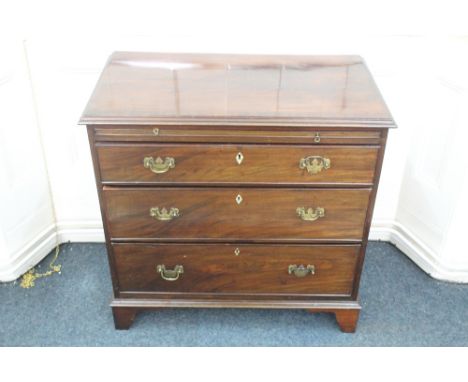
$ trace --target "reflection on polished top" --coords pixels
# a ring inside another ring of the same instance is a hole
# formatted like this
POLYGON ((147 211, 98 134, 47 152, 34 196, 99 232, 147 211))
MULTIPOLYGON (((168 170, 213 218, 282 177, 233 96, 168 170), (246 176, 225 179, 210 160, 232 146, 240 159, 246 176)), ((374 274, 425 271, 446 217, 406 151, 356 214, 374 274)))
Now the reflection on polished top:
POLYGON ((363 60, 358 56, 284 56, 140 53, 136 52, 116 52, 111 55, 80 121, 81 124, 156 124, 253 125, 310 126, 340 126, 386 128, 396 126, 363 60))

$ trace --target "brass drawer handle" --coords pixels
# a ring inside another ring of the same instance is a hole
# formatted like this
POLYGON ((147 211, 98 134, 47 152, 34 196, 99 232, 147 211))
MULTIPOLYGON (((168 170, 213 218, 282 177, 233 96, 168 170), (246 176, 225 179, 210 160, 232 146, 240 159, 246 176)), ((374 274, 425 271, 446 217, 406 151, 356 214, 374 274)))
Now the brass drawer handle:
POLYGON ((152 157, 145 157, 143 163, 143 164, 145 168, 149 168, 152 172, 157 173, 164 173, 175 167, 175 159, 171 157, 167 157, 163 160, 160 156, 155 159, 152 157))
POLYGON ((324 169, 325 170, 329 169, 331 166, 331 160, 328 158, 323 157, 319 156, 311 156, 304 158, 300 159, 299 166, 300 169, 307 169, 308 173, 312 174, 316 174, 320 172, 324 169))
POLYGON ((150 216, 158 220, 163 221, 168 221, 179 216, 180 214, 179 209, 174 207, 171 207, 169 211, 165 208, 159 209, 159 207, 153 207, 151 208, 150 209, 150 216))
POLYGON ((176 265, 173 270, 170 270, 166 269, 164 264, 160 264, 162 265, 157 265, 156 269, 163 279, 167 281, 176 281, 179 277, 180 275, 184 273, 184 269, 182 265, 176 265))
POLYGON ((321 207, 317 207, 314 212, 313 208, 308 208, 306 211, 305 207, 297 207, 296 212, 301 219, 307 221, 314 221, 320 218, 325 216, 325 209, 321 207))
POLYGON ((315 266, 310 264, 306 266, 302 265, 289 265, 288 270, 288 274, 293 274, 297 277, 304 277, 309 274, 312 275, 316 274, 315 273, 315 266))

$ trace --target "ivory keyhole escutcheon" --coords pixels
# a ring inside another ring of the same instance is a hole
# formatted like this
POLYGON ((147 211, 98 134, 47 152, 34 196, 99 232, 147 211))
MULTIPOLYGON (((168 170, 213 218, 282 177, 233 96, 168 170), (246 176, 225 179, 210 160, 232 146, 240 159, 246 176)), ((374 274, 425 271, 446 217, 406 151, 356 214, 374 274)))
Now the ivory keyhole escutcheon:
POLYGON ((234 252, 235 256, 239 256, 240 252, 240 249, 238 248, 236 248, 234 252))
POLYGON ((243 152, 239 152, 236 156, 236 161, 239 166, 242 162, 244 158, 243 154, 241 153, 243 152))
POLYGON ((237 204, 241 204, 243 200, 242 196, 239 194, 235 197, 237 198, 235 199, 237 204))

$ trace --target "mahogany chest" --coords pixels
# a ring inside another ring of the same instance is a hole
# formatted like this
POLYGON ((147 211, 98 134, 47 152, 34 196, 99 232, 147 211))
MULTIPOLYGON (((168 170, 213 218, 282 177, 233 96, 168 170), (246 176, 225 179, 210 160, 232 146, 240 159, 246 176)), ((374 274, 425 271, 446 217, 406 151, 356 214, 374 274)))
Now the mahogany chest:
POLYGON ((359 314, 358 289, 388 130, 395 124, 362 59, 357 56, 274 56, 173 54, 116 52, 109 58, 80 121, 87 126, 103 221, 114 294, 111 305, 117 329, 128 329, 138 311, 166 307, 307 309, 311 312, 333 312, 341 329, 346 332, 354 332, 359 314))

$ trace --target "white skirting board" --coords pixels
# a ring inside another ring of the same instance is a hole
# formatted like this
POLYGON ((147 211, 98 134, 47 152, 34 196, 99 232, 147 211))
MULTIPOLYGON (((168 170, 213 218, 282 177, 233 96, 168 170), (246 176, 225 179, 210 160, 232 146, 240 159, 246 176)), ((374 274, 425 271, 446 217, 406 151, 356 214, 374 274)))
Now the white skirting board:
POLYGON ((424 271, 432 277, 439 280, 458 283, 468 283, 468 264, 458 268, 440 262, 432 251, 408 229, 399 223, 394 221, 373 221, 370 230, 369 240, 376 240, 389 242, 393 244, 399 249, 424 271))
MULTIPOLYGON (((8 282, 16 279, 38 263, 53 250, 57 243, 74 242, 104 242, 104 235, 101 221, 89 221, 87 222, 65 222, 49 227, 15 254, 9 263, 0 264, 0 282, 8 282)), ((369 239, 389 242, 395 245, 424 271, 433 278, 449 282, 468 283, 468 265, 462 269, 454 269, 438 261, 432 251, 428 248, 407 229, 399 223, 392 221, 373 221, 370 232, 369 239)))
POLYGON ((40 262, 57 244, 57 238, 56 227, 55 225, 51 225, 32 240, 12 256, 10 262, 0 263, 0 282, 8 282, 16 279, 31 268, 40 262))
POLYGON ((56 245, 68 242, 104 242, 105 240, 101 221, 89 221, 85 222, 66 222, 55 225, 49 227, 10 258, 13 259, 8 263, 0 264, 0 282, 7 282, 15 280, 30 269, 36 265, 54 249, 56 245))

